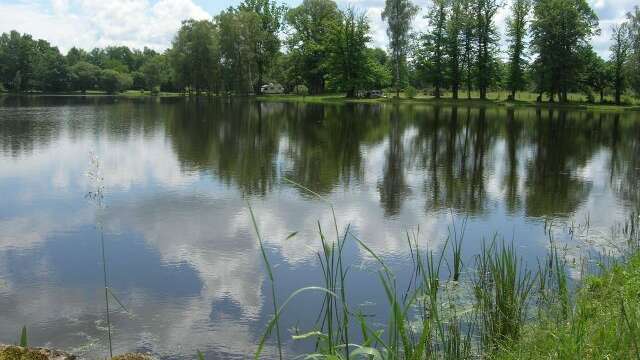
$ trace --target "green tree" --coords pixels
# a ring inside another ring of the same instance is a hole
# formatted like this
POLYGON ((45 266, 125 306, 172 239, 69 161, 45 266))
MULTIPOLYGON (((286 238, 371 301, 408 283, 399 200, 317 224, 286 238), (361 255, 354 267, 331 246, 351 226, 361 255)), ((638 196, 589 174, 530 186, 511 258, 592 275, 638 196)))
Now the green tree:
POLYGON ((379 89, 387 88, 393 84, 393 79, 391 62, 385 50, 378 48, 369 48, 366 49, 370 72, 368 78, 368 88, 379 89))
POLYGON ((291 9, 287 12, 286 19, 289 25, 293 30, 287 40, 293 77, 300 78, 308 88, 311 94, 321 94, 325 88, 325 81, 327 74, 327 55, 329 32, 339 20, 340 16, 336 3, 331 0, 304 0, 300 6, 291 9))
POLYGON ((391 54, 394 78, 394 85, 396 92, 398 98, 402 82, 402 76, 406 64, 406 60, 409 42, 409 33, 412 20, 420 9, 409 0, 386 0, 384 9, 381 15, 382 19, 387 22, 387 34, 389 38, 389 47, 391 54))
POLYGON ((160 86, 168 81, 169 73, 169 65, 167 61, 167 57, 163 55, 155 55, 149 59, 144 62, 140 68, 140 72, 143 74, 145 88, 148 90, 152 90, 155 88, 160 86))
POLYGON ((611 85, 612 75, 611 68, 604 59, 602 59, 590 46, 582 48, 580 55, 583 64, 579 81, 576 85, 580 87, 583 92, 587 94, 588 99, 590 102, 594 102, 592 91, 594 91, 600 95, 600 103, 604 102, 604 90, 611 85))
POLYGON ((84 93, 90 89, 94 89, 97 85, 100 69, 96 66, 87 62, 81 61, 70 67, 70 72, 71 86, 73 90, 78 90, 84 93))
POLYGON ((21 34, 15 30, 8 33, 3 33, 0 37, 0 80, 4 85, 6 89, 16 92, 26 90, 32 78, 35 56, 35 43, 30 35, 26 34, 21 34))
POLYGON ((555 94, 559 95, 561 101, 566 101, 569 90, 576 85, 582 63, 579 55, 582 48, 588 45, 589 39, 594 35, 599 33, 598 18, 585 0, 537 0, 534 4, 534 15, 531 25, 533 52, 537 55, 536 70, 540 90, 547 90, 552 102, 555 94))
POLYGON ((88 55, 86 51, 82 49, 75 47, 73 47, 67 52, 66 57, 66 61, 68 66, 72 66, 82 61, 87 62, 88 60, 88 55))
POLYGON ((254 83, 254 92, 259 93, 265 78, 270 71, 279 52, 281 44, 279 37, 281 31, 284 23, 284 16, 287 8, 283 5, 277 5, 273 0, 245 0, 240 6, 240 11, 249 11, 255 13, 258 18, 258 26, 253 36, 249 37, 251 41, 249 48, 253 53, 256 65, 256 80, 254 83))
POLYGON ((426 16, 430 26, 430 31, 423 35, 423 44, 417 55, 418 65, 425 78, 434 88, 434 95, 437 99, 441 97, 441 89, 444 87, 446 78, 446 31, 446 0, 433 0, 426 16))
POLYGON ((629 57, 628 66, 630 70, 629 72, 631 85, 636 94, 640 96, 640 71, 637 70, 640 69, 640 7, 635 5, 635 8, 627 14, 627 21, 629 41, 631 47, 629 57))
POLYGON ((237 93, 246 94, 254 90, 259 81, 257 76, 258 58, 254 46, 260 42, 259 38, 264 35, 262 28, 260 16, 256 12, 252 11, 230 8, 216 16, 215 22, 219 30, 220 55, 222 72, 226 89, 233 90, 237 93))
POLYGON ((340 20, 333 25, 329 35, 329 46, 328 63, 329 75, 333 83, 336 88, 346 92, 347 97, 355 97, 357 89, 364 87, 366 85, 371 63, 367 55, 367 48, 366 44, 370 41, 368 20, 364 14, 358 13, 352 8, 349 8, 341 13, 340 20))
POLYGON ((486 99, 489 86, 496 80, 496 68, 495 68, 498 49, 497 44, 498 40, 498 36, 495 24, 495 16, 500 6, 497 0, 475 0, 474 8, 477 25, 476 33, 477 43, 477 77, 478 89, 480 93, 480 99, 486 99))
POLYGON ((212 22, 205 20, 198 21, 192 20, 183 21, 182 25, 174 39, 169 54, 170 63, 175 75, 178 86, 191 92, 194 89, 197 95, 202 91, 210 91, 217 88, 218 80, 218 65, 220 60, 219 44, 219 40, 217 28, 212 22))
POLYGON ((527 18, 530 12, 531 4, 531 0, 515 0, 512 4, 510 17, 507 20, 507 33, 509 44, 508 54, 509 58, 509 66, 507 82, 507 86, 511 93, 511 99, 515 101, 516 91, 524 89, 526 83, 524 74, 526 62, 525 49, 526 45, 525 40, 527 32, 527 18))
POLYGON ((447 39, 446 37, 447 49, 449 82, 451 86, 452 96, 454 99, 458 99, 459 95, 459 91, 462 79, 462 67, 463 63, 462 59, 464 23, 465 17, 463 6, 463 2, 460 0, 452 0, 450 4, 450 16, 447 23, 447 39))
POLYGON ((48 92, 56 92, 65 91, 69 86, 69 70, 66 63, 65 58, 59 51, 57 47, 53 47, 47 42, 43 40, 39 40, 36 44, 36 55, 34 59, 33 70, 33 78, 31 87, 37 90, 48 92))
POLYGON ((612 26, 612 34, 611 38, 612 44, 610 48, 611 56, 610 61, 612 65, 613 85, 615 93, 614 97, 616 105, 620 105, 621 101, 621 96, 626 86, 625 77, 625 68, 631 48, 628 25, 626 24, 612 26))
POLYGON ((123 73, 110 69, 105 69, 100 71, 98 76, 99 86, 101 89, 110 94, 114 94, 125 90, 130 88, 133 84, 133 79, 129 74, 123 73))
POLYGON ((462 4, 463 14, 462 22, 463 26, 462 33, 462 44, 463 48, 462 59, 462 69, 467 92, 467 98, 470 99, 474 80, 475 58, 475 44, 476 22, 473 11, 473 0, 461 0, 462 4))

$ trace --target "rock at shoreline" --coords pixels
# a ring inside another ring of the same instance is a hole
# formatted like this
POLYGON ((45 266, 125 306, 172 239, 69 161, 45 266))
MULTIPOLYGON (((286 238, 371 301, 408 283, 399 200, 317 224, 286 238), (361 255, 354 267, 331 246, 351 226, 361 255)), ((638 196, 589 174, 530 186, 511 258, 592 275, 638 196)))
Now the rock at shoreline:
MULTIPOLYGON (((79 358, 77 356, 61 351, 43 348, 28 348, 12 345, 0 345, 0 360, 75 360, 79 358)), ((156 360, 153 356, 141 353, 127 353, 115 356, 111 360, 156 360)))
POLYGON ((6 345, 0 345, 0 360, 75 360, 77 356, 60 351, 42 348, 26 348, 18 346, 6 345))
POLYGON ((155 358, 147 354, 137 353, 125 353, 127 354, 118 355, 113 357, 112 360, 155 360, 155 358))

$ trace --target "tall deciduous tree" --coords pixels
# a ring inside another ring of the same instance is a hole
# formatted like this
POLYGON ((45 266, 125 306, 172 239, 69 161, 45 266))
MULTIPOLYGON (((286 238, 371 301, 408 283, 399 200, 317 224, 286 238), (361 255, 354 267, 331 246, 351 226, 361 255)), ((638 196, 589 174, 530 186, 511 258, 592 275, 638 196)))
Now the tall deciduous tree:
POLYGON ((452 97, 457 100, 462 78, 462 70, 463 40, 465 16, 463 6, 464 5, 462 0, 452 0, 450 6, 450 16, 447 23, 447 53, 449 68, 449 80, 452 92, 452 97))
POLYGON ((477 45, 477 81, 481 99, 486 99, 489 86, 494 81, 497 74, 496 67, 496 60, 498 36, 495 25, 495 16, 500 6, 497 0, 475 0, 474 8, 477 25, 476 31, 477 45))
POLYGON ((417 13, 419 8, 409 0, 386 0, 384 9, 381 16, 387 23, 387 32, 389 39, 389 47, 391 54, 394 78, 394 85, 396 92, 396 96, 399 97, 400 88, 402 83, 402 74, 406 65, 406 59, 409 42, 409 34, 411 22, 417 13))
POLYGON ((631 71, 629 71, 631 83, 631 85, 637 95, 640 95, 640 71, 637 70, 640 69, 640 7, 635 5, 635 8, 627 14, 627 19, 628 33, 631 49, 630 58, 628 63, 631 71))
POLYGON ((94 65, 84 61, 80 61, 70 67, 70 74, 72 89, 84 93, 88 90, 93 89, 97 86, 100 68, 94 65))
POLYGON ((536 70, 540 89, 546 89, 552 102, 555 94, 559 95, 561 101, 566 101, 568 92, 577 83, 579 71, 583 64, 579 55, 582 48, 586 47, 590 38, 599 32, 597 16, 590 7, 586 0, 537 0, 534 5, 534 15, 531 25, 533 50, 537 56, 536 70))
POLYGON ((308 87, 310 94, 319 94, 324 91, 327 72, 327 53, 329 33, 340 16, 336 3, 331 0, 304 0, 301 5, 289 10, 286 16, 287 22, 293 31, 287 39, 293 76, 298 78, 308 87))
POLYGON ((421 65, 429 83, 433 84, 434 90, 434 95, 437 99, 441 97, 441 89, 445 86, 446 74, 446 16, 447 4, 446 0, 433 0, 426 17, 430 25, 430 30, 423 36, 424 42, 422 50, 422 56, 421 65))
POLYGON ((21 34, 15 30, 9 33, 3 33, 0 37, 0 80, 7 89, 17 92, 27 89, 32 76, 34 64, 35 52, 34 42, 30 34, 21 34))
POLYGON ((239 7, 239 11, 247 11, 255 13, 258 18, 257 27, 252 35, 254 35, 247 39, 252 41, 248 46, 255 60, 256 66, 256 80, 253 85, 255 93, 259 93, 262 85, 266 76, 270 71, 280 50, 281 43, 279 37, 283 24, 286 7, 283 5, 278 5, 275 1, 269 0, 245 0, 239 7))
POLYGON ((625 82, 625 76, 624 72, 631 46, 629 36, 629 31, 628 24, 626 24, 612 26, 612 34, 611 38, 612 44, 610 48, 611 54, 610 60, 612 65, 613 85, 615 93, 615 101, 618 106, 621 102, 621 96, 626 85, 625 82))
POLYGON ((206 20, 197 21, 193 20, 188 20, 183 22, 181 27, 174 39, 170 53, 170 62, 176 76, 176 80, 180 83, 183 88, 188 88, 189 91, 194 90, 197 94, 204 90, 211 91, 215 86, 216 80, 216 70, 219 63, 219 45, 217 29, 214 24, 206 20))
POLYGON ((511 99, 515 100, 516 92, 523 89, 525 85, 524 67, 526 63, 525 53, 526 45, 527 23, 527 18, 529 14, 531 6, 531 0, 514 0, 511 10, 511 14, 507 20, 507 33, 509 44, 509 70, 507 82, 508 89, 511 91, 511 99))
POLYGON ((368 76, 371 70, 371 59, 368 55, 367 43, 370 41, 368 20, 364 14, 356 12, 353 8, 349 8, 341 13, 339 21, 334 24, 330 33, 329 44, 329 61, 328 66, 331 79, 338 89, 345 91, 348 97, 355 97, 356 91, 366 85, 368 80, 368 76))
POLYGON ((463 23, 462 38, 462 70, 467 92, 467 98, 470 99, 473 85, 475 62, 475 43, 476 21, 474 17, 473 6, 473 0, 461 0, 462 4, 463 14, 462 25, 463 23))

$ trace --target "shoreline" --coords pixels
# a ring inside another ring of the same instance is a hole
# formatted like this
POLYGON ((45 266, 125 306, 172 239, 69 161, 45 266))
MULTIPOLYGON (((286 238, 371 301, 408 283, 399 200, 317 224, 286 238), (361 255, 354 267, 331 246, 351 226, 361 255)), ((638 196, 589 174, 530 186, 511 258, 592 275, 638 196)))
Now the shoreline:
POLYGON ((414 104, 471 107, 479 107, 494 106, 510 108, 532 108, 552 110, 560 109, 605 112, 613 112, 640 111, 640 104, 622 105, 577 102, 557 103, 545 102, 539 103, 534 101, 522 100, 511 101, 495 99, 461 98, 457 99, 447 98, 419 97, 411 99, 407 98, 348 98, 341 94, 313 95, 305 96, 281 94, 275 95, 241 95, 237 96, 211 95, 187 95, 179 93, 165 92, 155 95, 150 94, 150 92, 128 91, 123 93, 109 94, 101 92, 75 93, 25 93, 17 94, 0 92, 0 96, 33 97, 102 97, 125 98, 225 98, 251 98, 261 102, 281 102, 311 104, 329 104, 333 105, 350 104, 414 104))
POLYGON ((484 100, 475 98, 465 99, 439 98, 441 99, 421 97, 412 99, 404 98, 397 99, 393 98, 361 99, 351 99, 347 98, 342 95, 314 95, 308 96, 286 95, 262 95, 254 97, 258 100, 266 102, 283 102, 319 104, 395 104, 418 104, 474 107, 491 106, 498 106, 510 108, 520 108, 527 107, 531 108, 548 109, 584 110, 597 111, 615 112, 634 111, 640 111, 640 105, 630 105, 594 104, 573 102, 563 103, 556 103, 544 102, 540 103, 522 100, 512 101, 488 99, 484 100))

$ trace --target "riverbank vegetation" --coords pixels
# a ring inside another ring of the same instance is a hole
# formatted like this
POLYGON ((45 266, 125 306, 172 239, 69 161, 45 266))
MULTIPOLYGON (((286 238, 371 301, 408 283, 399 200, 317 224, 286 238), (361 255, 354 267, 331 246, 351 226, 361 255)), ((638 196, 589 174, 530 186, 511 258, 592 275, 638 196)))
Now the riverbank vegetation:
POLYGON ((640 64, 640 8, 630 9, 625 21, 612 27, 611 48, 606 60, 595 52, 589 42, 601 31, 597 16, 585 0, 518 0, 512 2, 504 34, 499 34, 496 23, 497 12, 502 4, 495 0, 433 0, 422 5, 408 0, 387 0, 381 16, 387 25, 389 49, 372 48, 369 20, 363 11, 353 8, 340 8, 333 0, 304 0, 300 5, 290 8, 271 0, 245 0, 240 5, 226 9, 209 20, 186 20, 175 36, 170 48, 162 52, 146 48, 141 50, 120 46, 111 46, 88 51, 73 47, 65 55, 46 41, 13 31, 0 35, 0 83, 6 92, 85 92, 95 90, 116 93, 126 90, 146 90, 150 95, 165 92, 196 94, 259 94, 263 83, 281 83, 288 92, 313 94, 340 93, 352 98, 365 89, 386 89, 399 95, 402 90, 418 89, 438 99, 448 92, 453 100, 462 97, 488 99, 491 92, 503 91, 506 98, 516 100, 521 90, 536 94, 534 101, 568 102, 572 93, 580 94, 589 103, 629 103, 629 97, 640 94, 640 75, 636 70, 640 64), (429 26, 422 32, 411 27, 421 5, 427 6, 425 20, 429 26))
MULTIPOLYGON (((410 277, 401 283, 390 266, 350 230, 349 225, 340 233, 334 209, 330 206, 333 219, 332 230, 325 232, 318 223, 319 240, 323 244, 317 255, 324 282, 323 286, 303 288, 294 292, 278 307, 259 344, 255 357, 260 358, 264 344, 269 337, 277 337, 279 349, 282 343, 278 323, 288 304, 304 292, 315 292, 324 298, 315 326, 311 329, 298 329, 291 337, 293 341, 313 341, 314 351, 305 358, 324 359, 497 359, 631 359, 640 356, 638 334, 640 323, 640 231, 640 218, 633 213, 624 225, 613 228, 609 244, 611 253, 600 255, 587 252, 575 257, 554 238, 552 224, 548 228, 548 256, 538 260, 537 268, 533 269, 519 256, 515 246, 497 235, 483 240, 479 252, 470 263, 462 258, 465 241, 465 224, 453 225, 443 247, 437 251, 421 248, 418 232, 406 232, 410 268, 410 277), (388 313, 376 314, 389 320, 385 323, 374 322, 355 305, 349 303, 349 273, 351 266, 344 263, 343 253, 346 241, 354 241, 374 266, 386 297, 388 313)), ((589 229, 587 225, 569 228, 572 237, 589 229)), ((251 211, 254 226, 261 243, 262 239, 254 215, 251 211)), ((322 197, 300 185, 292 183, 323 201, 322 197)), ((271 274, 269 261, 265 254, 266 270, 271 274)))

